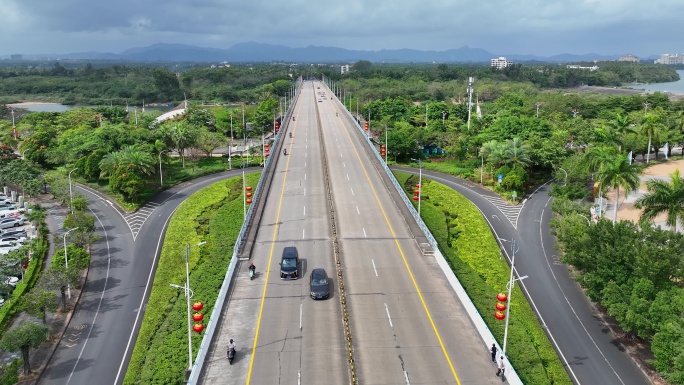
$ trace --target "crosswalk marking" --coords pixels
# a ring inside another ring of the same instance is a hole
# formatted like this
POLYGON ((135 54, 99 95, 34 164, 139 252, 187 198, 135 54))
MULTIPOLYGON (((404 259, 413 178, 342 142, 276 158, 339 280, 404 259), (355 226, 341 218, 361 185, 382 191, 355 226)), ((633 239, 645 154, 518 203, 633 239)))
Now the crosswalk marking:
POLYGON ((496 196, 480 195, 487 200, 500 210, 513 226, 513 227, 517 229, 517 221, 520 213, 523 207, 523 204, 514 205, 505 200, 500 197, 496 196))
POLYGON ((161 204, 153 202, 148 202, 142 206, 134 213, 123 216, 128 225, 132 233, 134 242, 141 228, 145 222, 151 215, 161 204))

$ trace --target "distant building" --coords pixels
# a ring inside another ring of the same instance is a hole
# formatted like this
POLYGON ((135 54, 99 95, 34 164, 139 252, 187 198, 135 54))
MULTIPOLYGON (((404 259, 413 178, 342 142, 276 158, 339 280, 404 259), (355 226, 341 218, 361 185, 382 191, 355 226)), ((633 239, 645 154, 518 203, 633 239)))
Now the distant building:
POLYGON ((657 64, 664 64, 669 65, 684 64, 684 54, 661 54, 661 55, 660 59, 655 60, 654 63, 657 64))
POLYGON ((340 70, 341 68, 341 74, 346 74, 344 73, 349 72, 350 66, 348 65, 341 65, 340 70))
POLYGON ((590 66, 572 65, 567 65, 566 68, 571 69, 577 69, 584 70, 595 71, 599 69, 599 67, 598 66, 594 66, 588 67, 590 66))
POLYGON ((502 69, 507 67, 513 65, 513 62, 509 60, 505 57, 501 57, 497 58, 491 59, 491 67, 493 67, 497 69, 502 69))
POLYGON ((14 54, 10 55, 10 60, 17 61, 19 61, 23 59, 23 56, 20 54, 14 54))
POLYGON ((619 59, 619 61, 628 62, 639 62, 640 60, 640 58, 634 55, 630 54, 622 56, 619 59))

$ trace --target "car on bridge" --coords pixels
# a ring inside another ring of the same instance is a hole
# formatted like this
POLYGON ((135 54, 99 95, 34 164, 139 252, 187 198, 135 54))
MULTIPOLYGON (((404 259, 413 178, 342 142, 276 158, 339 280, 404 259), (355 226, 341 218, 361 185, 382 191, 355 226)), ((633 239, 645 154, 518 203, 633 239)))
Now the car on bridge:
POLYGON ((312 270, 310 277, 310 295, 312 299, 327 299, 329 296, 329 283, 327 274, 324 268, 317 268, 312 270))
POLYGON ((280 279, 298 279, 298 270, 299 260, 297 248, 293 246, 284 247, 283 251, 280 264, 280 279))

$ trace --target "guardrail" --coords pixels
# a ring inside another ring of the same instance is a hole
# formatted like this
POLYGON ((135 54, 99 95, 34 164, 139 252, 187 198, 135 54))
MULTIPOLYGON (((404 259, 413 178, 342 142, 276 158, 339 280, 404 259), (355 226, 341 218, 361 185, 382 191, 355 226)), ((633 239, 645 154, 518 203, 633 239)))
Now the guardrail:
MULTIPOLYGON (((458 279, 439 249, 437 242, 419 215, 413 204, 406 194, 403 188, 396 179, 375 146, 351 113, 345 108, 345 112, 364 138, 396 189, 413 217, 428 240, 434 251, 434 255, 439 265, 462 304, 484 343, 483 354, 489 347, 489 343, 495 343, 499 352, 502 350, 479 312, 472 302, 458 279)), ((523 384, 514 368, 506 357, 505 361, 506 365, 506 381, 512 385, 521 385, 523 384)))
MULTIPOLYGON (((208 353, 226 300, 239 259, 238 255, 248 228, 249 228, 256 205, 252 204, 248 210, 244 221, 234 247, 230 263, 219 293, 218 297, 211 314, 204 335, 187 381, 187 384, 195 384, 199 378, 204 367, 206 357, 208 353)), ((259 200, 266 172, 262 172, 253 199, 255 202, 259 200)), ((275 156, 269 156, 264 164, 264 170, 267 170, 271 164, 273 159, 278 157, 276 153, 275 156)), ((281 129, 274 137, 274 143, 277 143, 285 131, 282 126, 281 129)), ((288 122, 292 112, 293 102, 285 114, 286 122, 288 122)), ((301 90, 301 82, 300 82, 293 100, 297 100, 301 90)))

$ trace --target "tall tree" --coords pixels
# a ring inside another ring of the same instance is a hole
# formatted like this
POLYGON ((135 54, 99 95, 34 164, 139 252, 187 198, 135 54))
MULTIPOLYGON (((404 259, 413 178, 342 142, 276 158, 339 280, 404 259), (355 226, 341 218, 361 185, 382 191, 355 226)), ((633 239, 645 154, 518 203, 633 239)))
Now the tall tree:
POLYGON ((679 169, 670 175, 671 181, 656 180, 652 180, 647 183, 649 193, 639 198, 635 203, 635 207, 640 209, 644 207, 644 211, 641 216, 641 221, 648 222, 652 221, 655 217, 662 213, 667 213, 666 223, 669 225, 672 232, 677 232, 677 222, 684 222, 684 179, 680 177, 679 169))
POLYGON ((66 268, 65 266, 57 265, 59 266, 51 265, 48 269, 43 272, 39 284, 40 287, 46 290, 59 290, 61 295, 62 310, 67 311, 67 291, 70 286, 72 287, 78 284, 80 276, 78 269, 73 266, 66 268))
MULTIPOLYGON (((643 134, 648 136, 647 155, 647 164, 650 160, 650 153, 652 142, 653 135, 657 135, 660 125, 660 119, 656 114, 649 113, 644 116, 641 123, 641 131, 643 134)), ((656 156, 657 158, 657 151, 656 156)))
POLYGON ((41 343, 47 339, 48 327, 34 322, 23 322, 17 327, 11 329, 5 332, 0 340, 0 348, 7 351, 13 352, 17 350, 21 351, 24 364, 24 374, 31 374, 30 359, 29 353, 30 349, 39 347, 41 343))
POLYGON ((620 187, 625 188, 625 195, 629 194, 629 192, 637 188, 639 183, 638 169, 636 165, 629 164, 629 161, 626 156, 621 155, 603 164, 598 171, 598 180, 602 189, 606 187, 610 187, 616 189, 613 223, 617 221, 617 210, 619 199, 620 187))
POLYGON ((44 325, 47 324, 46 316, 48 311, 52 311, 56 309, 59 304, 56 296, 54 292, 46 291, 35 288, 20 298, 20 302, 19 307, 28 313, 38 318, 41 318, 44 325))

